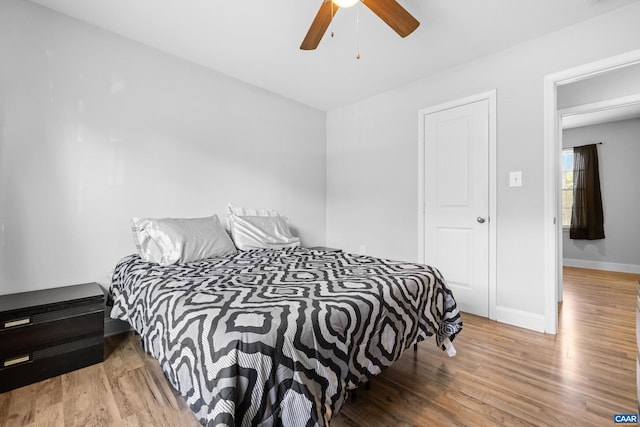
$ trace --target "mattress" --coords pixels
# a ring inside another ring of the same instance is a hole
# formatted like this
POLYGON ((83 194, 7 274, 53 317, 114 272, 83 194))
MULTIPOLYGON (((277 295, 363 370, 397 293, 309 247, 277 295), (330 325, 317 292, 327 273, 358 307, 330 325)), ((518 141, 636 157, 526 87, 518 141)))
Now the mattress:
POLYGON ((158 360, 168 380, 181 395, 203 425, 326 426, 344 403, 348 392, 388 367, 411 345, 432 336, 441 348, 461 330, 462 323, 454 298, 438 270, 428 266, 332 251, 293 248, 280 250, 257 250, 242 252, 230 257, 166 266, 144 262, 137 254, 125 257, 116 265, 112 286, 114 304, 111 317, 129 322, 140 335, 146 350, 158 360))

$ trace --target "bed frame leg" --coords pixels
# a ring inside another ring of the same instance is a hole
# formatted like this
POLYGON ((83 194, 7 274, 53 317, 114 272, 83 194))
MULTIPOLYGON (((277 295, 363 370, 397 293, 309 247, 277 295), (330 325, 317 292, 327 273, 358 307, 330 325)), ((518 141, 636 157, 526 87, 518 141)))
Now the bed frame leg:
POLYGON ((146 349, 144 344, 144 340, 143 340, 141 335, 136 331, 134 329, 133 333, 135 337, 139 340, 140 345, 142 349, 142 350, 146 352, 146 349))
POLYGON ((351 391, 351 403, 356 403, 357 399, 357 389, 355 389, 351 391))
POLYGON ((416 343, 414 343, 414 351, 417 351, 418 349, 418 344, 416 343))
POLYGON ((366 382, 365 385, 365 390, 370 390, 371 386, 371 380, 370 380, 366 382))

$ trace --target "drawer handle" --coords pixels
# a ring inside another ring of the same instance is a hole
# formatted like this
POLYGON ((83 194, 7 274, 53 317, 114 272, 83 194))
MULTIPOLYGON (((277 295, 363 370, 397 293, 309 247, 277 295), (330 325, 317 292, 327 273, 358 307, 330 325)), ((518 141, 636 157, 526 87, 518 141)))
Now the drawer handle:
POLYGON ((4 324, 4 328, 9 328, 19 326, 26 325, 31 323, 31 318, 27 317, 28 318, 19 319, 5 322, 4 324))
POLYGON ((4 368, 18 364, 30 361, 31 359, 30 353, 26 355, 20 356, 10 359, 8 359, 3 362, 3 366, 4 368))

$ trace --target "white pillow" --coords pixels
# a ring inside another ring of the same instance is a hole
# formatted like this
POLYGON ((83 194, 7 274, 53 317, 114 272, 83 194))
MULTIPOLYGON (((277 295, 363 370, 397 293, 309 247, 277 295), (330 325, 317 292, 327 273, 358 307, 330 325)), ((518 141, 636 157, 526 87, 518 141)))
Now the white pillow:
POLYGON ((267 216, 271 217, 276 216, 281 216, 278 211, 272 210, 261 210, 253 208, 241 207, 233 205, 230 202, 228 205, 229 215, 246 216, 267 216))
POLYGON ((241 250, 259 249, 263 248, 268 249, 276 249, 294 247, 300 247, 300 239, 293 236, 290 230, 287 218, 280 215, 277 211, 271 210, 259 210, 250 208, 238 207, 228 204, 229 214, 229 226, 233 240, 237 248, 241 250))
POLYGON ((229 256, 238 252, 216 215, 204 218, 164 218, 160 219, 146 218, 131 218, 133 237, 140 256, 144 261, 166 265, 196 261, 209 258, 229 256))

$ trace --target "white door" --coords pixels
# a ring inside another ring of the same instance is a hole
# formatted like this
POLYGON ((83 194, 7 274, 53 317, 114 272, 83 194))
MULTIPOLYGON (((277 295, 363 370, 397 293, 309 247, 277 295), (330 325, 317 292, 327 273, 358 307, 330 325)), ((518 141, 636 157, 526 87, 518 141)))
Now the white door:
POLYGON ((489 102, 487 99, 424 115, 425 167, 425 225, 425 262, 439 269, 450 287, 461 311, 489 317, 489 260, 488 255, 489 237, 489 102))

